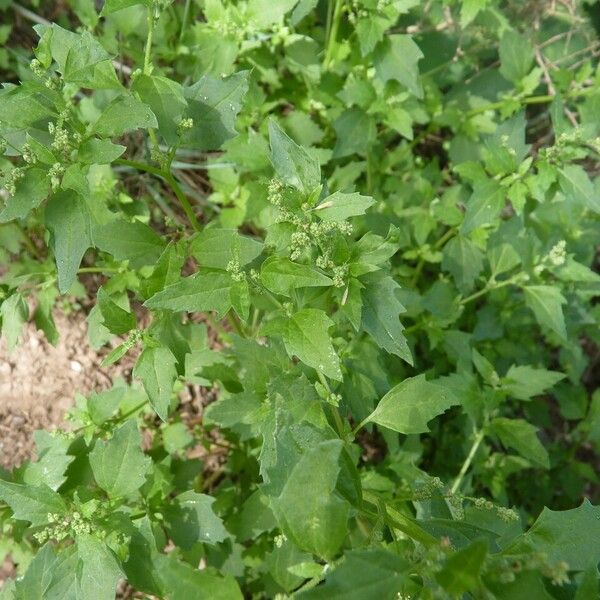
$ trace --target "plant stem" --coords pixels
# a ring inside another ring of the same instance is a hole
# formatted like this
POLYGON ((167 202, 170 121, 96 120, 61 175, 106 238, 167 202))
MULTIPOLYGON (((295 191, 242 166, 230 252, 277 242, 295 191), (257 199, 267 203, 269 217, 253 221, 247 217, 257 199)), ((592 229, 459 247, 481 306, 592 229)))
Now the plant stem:
POLYGON ((181 30, 180 28, 179 43, 181 44, 185 31, 189 15, 191 0, 186 0, 182 17, 181 30))
POLYGON ((362 429, 368 422, 369 424, 369 415, 358 424, 352 431, 352 436, 355 437, 360 429, 362 429))
POLYGON ((93 273, 118 273, 121 269, 117 267, 85 267, 77 269, 78 274, 93 273))
POLYGON ((165 180, 171 188, 181 205, 190 223, 195 231, 199 231, 201 227, 188 199, 183 192, 179 184, 171 173, 143 162, 133 161, 126 159, 117 159, 115 163, 133 168, 145 172, 152 174, 165 180))
MULTIPOLYGON (((510 98, 507 99, 491 103, 472 109, 466 112, 466 117, 471 117, 487 111, 499 109, 505 106, 508 101, 513 100, 510 98)), ((550 103, 555 99, 554 95, 548 94, 544 95, 529 96, 521 99, 513 99, 524 105, 529 105, 550 103)), ((594 88, 587 88, 582 90, 576 90, 566 95, 565 98, 574 98, 588 94, 588 90, 594 88)))
POLYGON ((455 228, 451 228, 446 231, 446 232, 436 243, 434 247, 436 249, 438 249, 444 246, 447 241, 455 235, 456 235, 457 231, 455 228))
POLYGON ((152 69, 151 58, 151 52, 154 28, 155 24, 155 16, 152 7, 148 7, 147 14, 147 19, 148 31, 144 54, 143 73, 146 75, 150 75, 152 69))
POLYGON ((201 227, 193 210, 189 201, 183 192, 181 188, 171 173, 163 173, 162 175, 172 189, 179 201, 190 223, 195 231, 200 231, 201 227))
POLYGON ((485 435, 485 429, 481 428, 477 433, 470 450, 451 488, 451 493, 453 494, 457 492, 466 474, 485 435))
POLYGON ((325 55, 323 63, 324 68, 328 68, 332 59, 333 50, 335 48, 338 31, 341 18, 343 4, 343 0, 330 0, 335 2, 332 19, 331 26, 327 40, 327 43, 325 55))
MULTIPOLYGON (((337 407, 331 404, 331 412, 333 416, 334 421, 340 437, 344 437, 344 433, 345 429, 343 420, 337 407)), ((330 395, 331 393, 331 389, 324 374, 321 371, 317 370, 318 377, 321 383, 330 395)))
POLYGON ((484 295, 490 291, 499 289, 508 285, 514 284, 516 280, 512 278, 493 285, 488 284, 483 288, 467 297, 462 299, 460 302, 461 305, 464 305, 484 295))

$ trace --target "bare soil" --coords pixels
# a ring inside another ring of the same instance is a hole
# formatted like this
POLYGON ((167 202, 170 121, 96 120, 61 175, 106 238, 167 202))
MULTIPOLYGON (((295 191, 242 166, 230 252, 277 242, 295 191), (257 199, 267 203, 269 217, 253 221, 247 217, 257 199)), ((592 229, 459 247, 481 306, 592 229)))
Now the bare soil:
POLYGON ((20 343, 12 353, 8 352, 4 343, 0 340, 0 466, 9 470, 34 456, 33 431, 40 429, 54 429, 63 425, 65 413, 73 405, 76 393, 87 394, 93 390, 101 390, 109 387, 113 378, 117 376, 129 376, 131 362, 126 359, 119 364, 106 369, 99 366, 106 351, 99 353, 89 345, 84 311, 67 315, 57 311, 54 318, 61 338, 55 347, 49 344, 41 331, 36 330, 35 323, 28 323, 24 328, 20 343))

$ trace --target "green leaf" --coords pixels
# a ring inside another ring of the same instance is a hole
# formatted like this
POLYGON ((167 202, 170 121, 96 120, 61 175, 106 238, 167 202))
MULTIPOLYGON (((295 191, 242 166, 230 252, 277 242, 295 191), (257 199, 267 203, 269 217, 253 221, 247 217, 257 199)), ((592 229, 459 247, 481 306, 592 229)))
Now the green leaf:
POLYGON ((459 289, 464 292, 469 292, 473 287, 476 279, 483 269, 483 254, 479 248, 468 238, 458 234, 445 245, 443 252, 442 269, 451 273, 459 289))
POLYGON ((17 182, 16 187, 15 194, 6 198, 5 205, 0 213, 0 223, 4 223, 16 219, 21 219, 27 217, 31 211, 39 207, 40 205, 50 192, 50 183, 44 170, 37 168, 29 168, 25 173, 23 178, 17 182))
POLYGON ((248 71, 242 71, 227 77, 218 79, 205 75, 196 84, 184 89, 184 96, 188 104, 185 116, 193 118, 193 128, 183 136, 184 145, 198 150, 219 150, 224 142, 236 136, 237 132, 234 127, 236 118, 242 106, 242 101, 248 90, 248 71))
POLYGON ((303 148, 297 145, 279 126, 272 118, 269 122, 269 134, 271 153, 271 161, 277 175, 282 182, 295 188, 306 195, 310 194, 320 183, 321 178, 319 162, 303 148))
POLYGON ((336 132, 337 140, 332 154, 336 158, 344 157, 355 153, 366 155, 370 149, 370 146, 376 135, 376 124, 374 118, 359 108, 351 108, 340 115, 340 117, 333 123, 333 127, 336 132))
POLYGON ((152 0, 105 0, 101 13, 102 16, 106 16, 122 9, 137 5, 152 6, 152 0))
POLYGON ((385 33, 389 26, 389 20, 371 12, 366 18, 361 18, 356 25, 355 31, 359 41, 362 56, 364 57, 373 51, 376 46, 383 38, 385 33))
POLYGON ((561 188, 564 194, 569 198, 571 198, 581 205, 586 207, 595 212, 600 214, 600 196, 596 191, 586 172, 580 165, 573 164, 566 166, 559 170, 559 179, 561 188))
POLYGON ((45 222, 51 234, 51 245, 54 252, 58 273, 58 286, 61 293, 66 293, 74 282, 82 259, 86 251, 92 244, 90 232, 90 218, 88 210, 83 198, 73 191, 65 191, 53 195, 47 205, 45 213, 45 222))
POLYGON ((536 368, 529 366, 518 366, 512 365, 503 380, 503 388, 507 390, 514 398, 527 401, 553 387, 557 383, 565 378, 564 374, 559 372, 536 368))
POLYGON ((527 305, 533 312, 539 324, 550 329, 559 335, 563 340, 567 338, 565 323, 561 305, 566 304, 566 299, 563 297, 558 288, 546 285, 537 285, 524 287, 525 300, 527 305))
POLYGON ((530 72, 534 59, 534 51, 530 41, 527 37, 513 30, 509 30, 503 36, 500 42, 499 51, 501 64, 500 71, 503 76, 510 81, 517 82, 524 78, 530 72))
POLYGON ((521 258, 518 253, 510 244, 503 243, 489 248, 488 247, 487 255, 490 265, 492 274, 497 275, 509 271, 521 263, 521 258))
POLYGON ((34 574, 33 590, 43 590, 43 595, 39 596, 40 600, 62 599, 93 600, 111 600, 115 597, 117 583, 122 577, 122 572, 118 563, 112 552, 103 541, 92 535, 80 534, 76 540, 76 544, 63 549, 53 558, 48 555, 46 569, 51 570, 52 574, 46 577, 44 572, 34 574))
POLYGON ((0 303, 1 329, 2 336, 5 340, 8 351, 12 352, 18 343, 22 328, 29 315, 29 309, 26 301, 20 293, 14 293, 0 303))
POLYGON ((88 164, 107 164, 111 163, 122 155, 126 148, 125 146, 114 144, 109 140, 105 139, 90 138, 81 144, 78 150, 78 159, 81 163, 88 164))
POLYGON ((114 387, 110 389, 99 393, 92 392, 87 401, 87 409, 93 423, 97 425, 101 425, 114 415, 121 403, 126 391, 126 387, 114 387))
POLYGON ((417 98, 424 96, 419 74, 418 63, 423 57, 422 52, 409 35, 393 34, 388 36, 376 48, 373 57, 375 67, 378 78, 385 83, 391 80, 396 80, 407 88, 417 98))
POLYGON ((100 116, 93 126, 92 132, 100 136, 112 137, 113 136, 119 136, 127 132, 142 128, 146 129, 158 127, 158 122, 153 112, 148 106, 131 95, 121 94, 114 99, 105 107, 100 116))
POLYGON ((463 0, 462 3, 460 17, 460 24, 463 29, 472 22, 476 18, 480 11, 487 7, 489 0, 463 0))
POLYGON ((331 286, 333 283, 331 279, 312 267, 292 262, 292 261, 285 257, 277 257, 273 256, 266 260, 261 267, 261 281, 266 288, 275 293, 288 296, 292 295, 293 290, 308 287, 312 287, 331 286))
POLYGON ((436 578, 446 591, 452 595, 457 597, 469 591, 473 592, 479 588, 480 584, 480 574, 488 552, 488 543, 485 539, 476 540, 468 546, 451 555, 446 561, 441 571, 436 574, 436 578))
POLYGON ((427 425, 430 420, 443 413, 450 407, 460 403, 458 398, 441 383, 427 381, 424 374, 408 378, 393 388, 382 398, 372 414, 368 417, 368 421, 373 422, 398 432, 406 434, 416 434, 430 431, 427 425))
POLYGON ((273 509, 284 533, 300 548, 327 560, 333 558, 345 539, 349 505, 345 500, 338 496, 335 490, 340 470, 339 460, 343 447, 343 441, 335 439, 321 442, 303 454, 292 470, 279 497, 272 500, 273 509))
POLYGON ((287 351, 290 356, 295 355, 305 364, 318 370, 328 377, 338 381, 342 380, 339 358, 334 349, 327 330, 335 323, 321 310, 308 308, 301 310, 290 317, 282 332, 283 340, 287 351))
POLYGON ((139 357, 133 372, 134 376, 140 378, 152 406, 163 421, 167 420, 171 398, 173 393, 173 386, 177 377, 176 358, 167 347, 145 348, 139 357))
POLYGON ((540 441, 537 435, 537 428, 522 419, 511 419, 502 417, 498 417, 490 423, 490 428, 499 438, 503 445, 513 449, 537 466, 548 469, 550 465, 548 453, 540 441))
POLYGON ((200 570, 184 562, 179 561, 172 553, 171 555, 157 555, 154 562, 154 569, 160 581, 165 596, 170 600, 189 600, 193 598, 210 598, 210 600, 243 600, 243 596, 235 579, 230 575, 223 577, 217 575, 211 570, 200 570))
POLYGON ((77 575, 76 580, 81 593, 76 597, 84 600, 111 600, 115 597, 117 585, 123 574, 115 556, 108 546, 103 541, 92 535, 85 534, 77 536, 77 552, 79 560, 76 571, 77 575))
POLYGON ((45 484, 36 486, 13 483, 0 479, 0 499, 12 509, 14 518, 25 521, 29 521, 34 526, 48 524, 48 514, 55 514, 64 515, 66 511, 66 506, 61 496, 45 484))
POLYGON ((562 511, 555 511, 545 508, 530 529, 521 535, 503 552, 507 555, 511 555, 532 552, 545 554, 549 564, 556 564, 561 561, 565 561, 568 565, 570 570, 582 571, 591 568, 595 569, 600 558, 600 546, 596 543, 600 536, 600 507, 594 506, 586 499, 578 508, 562 511))
POLYGON ((141 74, 133 82, 132 91, 138 94, 141 101, 150 107, 157 119, 159 131, 168 143, 172 145, 177 143, 179 139, 178 126, 188 105, 185 99, 183 87, 177 82, 162 76, 141 74))
POLYGON ((116 430, 111 439, 107 441, 98 440, 89 456, 90 465, 95 479, 99 486, 112 497, 121 497, 130 495, 141 487, 145 480, 151 459, 144 455, 140 447, 141 437, 135 420, 130 420, 116 430))
POLYGON ((355 216, 363 215, 369 207, 375 204, 375 200, 369 196, 364 196, 358 193, 350 193, 336 192, 323 200, 313 209, 319 218, 323 220, 342 221, 355 216))
POLYGON ((37 460, 26 464, 23 468, 22 480, 26 484, 35 486, 44 484, 56 491, 66 480, 65 472, 76 456, 67 454, 71 443, 69 439, 54 436, 43 430, 34 431, 34 437, 36 445, 37 460))
POLYGON ((0 123, 8 125, 12 128, 25 129, 34 123, 43 119, 56 117, 58 112, 54 104, 51 92, 44 85, 29 81, 17 86, 6 83, 0 91, 0 123))
POLYGON ((23 577, 16 581, 16 589, 15 600, 43 600, 47 597, 47 591, 50 586, 55 573, 56 554, 51 543, 47 543, 38 551, 29 565, 23 577))
POLYGON ((284 16, 293 9, 299 0, 279 0, 275 3, 268 0, 249 0, 247 10, 248 16, 252 21, 255 26, 261 29, 282 21, 284 16))
POLYGON ((120 219, 101 225, 97 225, 92 228, 92 235, 94 244, 97 248, 110 254, 117 260, 129 260, 132 267, 137 268, 142 266, 155 264, 159 259, 165 247, 165 241, 148 226, 138 221, 130 222, 120 219))
POLYGON ((263 247, 263 243, 250 237, 240 235, 236 229, 209 228, 202 231, 192 241, 190 251, 202 266, 225 270, 232 259, 237 262, 241 268, 251 262, 261 254, 263 247))
POLYGON ((498 216, 505 204, 505 192, 495 180, 491 179, 486 179, 475 184, 473 192, 468 202, 464 220, 460 230, 463 235, 467 235, 474 230, 480 227, 492 224, 493 220, 498 216))
POLYGON ((136 327, 137 321, 134 314, 122 308, 112 300, 102 286, 97 293, 97 302, 103 318, 103 324, 110 332, 116 335, 123 335, 136 327))
POLYGON ((80 34, 73 33, 54 24, 50 27, 40 26, 35 28, 47 39, 52 57, 58 63, 58 69, 63 75, 66 82, 73 83, 83 88, 96 89, 123 89, 116 75, 110 56, 98 41, 87 30, 80 34))
POLYGON ((297 596, 303 600, 380 600, 388 598, 395 598, 402 593, 403 587, 408 581, 409 565, 406 560, 397 554, 373 547, 372 549, 356 549, 345 552, 343 562, 327 575, 324 584, 301 592, 297 596))
POLYGON ((225 314, 231 306, 230 291, 232 280, 229 274, 210 272, 200 272, 179 281, 167 287, 153 296, 145 302, 144 306, 155 309, 167 309, 175 311, 201 312, 208 311, 215 311, 220 315, 225 314))
POLYGON ((223 522, 214 512, 212 507, 215 502, 215 498, 204 494, 199 494, 190 490, 174 498, 165 509, 165 520, 169 533, 175 544, 185 549, 191 549, 197 542, 212 545, 219 544, 230 536, 224 526, 223 522))
POLYGON ((362 295, 363 302, 362 321, 362 328, 369 333, 380 347, 384 348, 387 352, 398 356, 412 365, 413 361, 398 315, 405 310, 396 297, 396 292, 400 287, 391 277, 378 275, 363 279, 364 287, 362 295))
POLYGON ((186 251, 182 243, 170 243, 165 249, 159 258, 149 278, 141 283, 144 297, 150 297, 166 287, 178 281, 181 276, 181 270, 186 258, 186 251))

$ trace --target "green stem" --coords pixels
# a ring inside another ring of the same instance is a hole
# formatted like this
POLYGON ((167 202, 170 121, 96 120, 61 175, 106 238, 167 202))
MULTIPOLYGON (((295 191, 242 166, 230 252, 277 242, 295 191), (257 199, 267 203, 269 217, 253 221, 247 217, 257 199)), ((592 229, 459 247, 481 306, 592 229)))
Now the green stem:
POLYGON ((341 18, 343 4, 343 0, 330 0, 335 2, 329 35, 328 35, 325 55, 323 63, 323 67, 327 69, 331 62, 333 53, 336 43, 337 36, 341 18))
POLYGON ((434 247, 435 249, 439 249, 444 246, 447 241, 455 235, 456 235, 457 231, 455 228, 451 228, 446 231, 446 232, 436 243, 434 247))
POLYGON ((191 0, 186 0, 183 13, 181 26, 179 38, 179 43, 181 44, 185 31, 189 15, 190 10, 191 0))
POLYGON ((150 76, 152 68, 151 57, 151 52, 154 28, 155 24, 155 16, 152 8, 148 6, 147 15, 147 19, 148 31, 144 54, 143 73, 150 76))
MULTIPOLYGON (((550 103, 555 99, 554 95, 547 94, 545 95, 540 95, 530 96, 520 99, 513 99, 509 98, 477 107, 466 112, 466 117, 471 117, 489 110, 495 110, 504 107, 508 101, 515 100, 524 105, 529 105, 550 103)), ((565 98, 574 98, 586 95, 591 88, 586 88, 581 90, 576 90, 565 95, 565 98)))
POLYGON ((419 542, 425 546, 430 547, 439 543, 438 539, 419 526, 415 520, 405 515, 387 504, 375 493, 367 491, 363 491, 363 499, 367 502, 383 509, 388 527, 392 527, 401 531, 412 539, 419 542))
MULTIPOLYGON (((343 420, 337 407, 331 404, 331 412, 339 435, 343 438, 344 436, 345 428, 343 420)), ((325 376, 321 371, 317 370, 317 374, 319 379, 321 383, 325 388, 330 395, 331 393, 331 389, 325 376)))
POLYGON ((455 494, 458 490, 465 476, 469 469, 479 447, 485 436, 485 429, 481 428, 477 433, 470 450, 451 488, 451 493, 455 494))
POLYGON ((515 283, 515 279, 512 278, 493 285, 488 284, 480 290, 464 298, 460 301, 460 305, 465 305, 478 298, 484 295, 490 291, 499 289, 501 288, 515 283))
POLYGON ((189 201, 183 192, 181 188, 171 173, 163 173, 163 177, 171 187, 179 201, 190 223, 195 231, 200 231, 201 227, 193 210, 189 201))
POLYGON ((352 437, 356 437, 357 434, 359 430, 363 428, 366 424, 370 422, 369 416, 362 420, 352 431, 352 437))
POLYGON ((117 267, 85 267, 77 269, 78 274, 93 273, 118 273, 121 269, 117 267))
POLYGON ((188 199, 183 192, 180 186, 172 174, 161 169, 145 163, 137 161, 133 161, 126 159, 117 159, 115 163, 148 173, 164 179, 171 188, 181 205, 190 223, 195 231, 199 231, 201 227, 188 199))

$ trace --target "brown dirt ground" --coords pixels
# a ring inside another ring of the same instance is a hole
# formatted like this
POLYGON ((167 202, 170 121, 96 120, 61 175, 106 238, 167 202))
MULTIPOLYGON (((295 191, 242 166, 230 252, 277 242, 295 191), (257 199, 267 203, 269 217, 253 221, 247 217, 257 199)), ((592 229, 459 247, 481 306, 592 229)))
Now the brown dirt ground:
POLYGON ((47 342, 42 332, 37 330, 34 323, 28 323, 24 328, 20 343, 12 353, 8 352, 4 343, 0 340, 0 466, 11 469, 34 455, 33 432, 37 429, 53 429, 64 424, 64 414, 73 404, 76 393, 87 394, 93 390, 101 390, 109 387, 113 378, 120 375, 127 378, 131 369, 131 362, 127 360, 106 370, 99 365, 105 352, 98 353, 88 343, 85 313, 79 312, 68 315, 56 311, 55 319, 60 338, 55 348, 47 342))
MULTIPOLYGON (((90 345, 87 336, 86 310, 79 310, 68 315, 56 310, 53 316, 60 336, 57 346, 51 346, 32 321, 25 325, 18 345, 13 352, 9 353, 4 342, 0 339, 0 467, 9 470, 35 457, 34 431, 40 429, 50 430, 68 426, 64 415, 73 406, 76 394, 85 395, 108 388, 118 376, 130 381, 136 353, 132 352, 118 363, 107 368, 101 367, 101 361, 111 348, 95 351, 90 345)), ((216 390, 203 389, 196 386, 187 386, 180 395, 180 412, 182 420, 192 430, 202 419, 203 408, 216 398, 216 390)), ((216 485, 227 448, 213 431, 216 445, 208 449, 201 443, 189 449, 188 458, 202 458, 207 491, 216 485)), ((10 556, 0 555, 0 589, 5 580, 16 575, 15 566, 10 556)), ((135 598, 146 597, 133 592, 124 584, 119 589, 118 598, 135 598)), ((220 347, 213 330, 209 330, 210 347, 220 347)), ((113 344, 120 341, 115 338, 113 344)))
MULTIPOLYGON (((87 337, 86 314, 82 310, 69 315, 56 311, 54 317, 61 338, 55 347, 49 344, 41 331, 37 330, 33 321, 24 326, 19 346, 10 354, 3 340, 0 340, 0 467, 10 470, 35 455, 33 432, 38 429, 54 429, 65 425, 64 417, 67 410, 73 406, 76 393, 86 395, 93 390, 97 391, 110 387, 112 379, 120 375, 129 380, 133 361, 127 357, 120 363, 107 369, 99 366, 106 351, 97 352, 91 347, 87 337)), ((0 588, 6 579, 15 575, 14 563, 9 556, 0 556, 0 588)))

